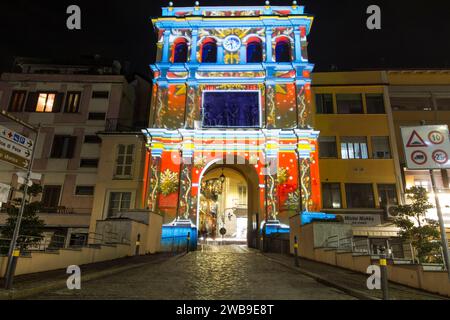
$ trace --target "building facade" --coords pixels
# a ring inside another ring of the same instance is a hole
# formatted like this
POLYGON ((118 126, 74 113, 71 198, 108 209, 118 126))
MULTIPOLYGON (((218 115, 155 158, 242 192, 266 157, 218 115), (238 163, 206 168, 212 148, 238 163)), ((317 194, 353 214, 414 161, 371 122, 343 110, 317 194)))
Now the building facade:
MULTIPOLYGON (((39 216, 46 223, 46 230, 57 242, 64 241, 67 245, 71 242, 86 243, 94 202, 94 196, 98 179, 102 139, 97 133, 107 131, 111 132, 127 130, 133 127, 134 105, 137 85, 130 85, 118 68, 118 64, 108 63, 97 59, 73 63, 44 61, 23 58, 17 60, 12 73, 3 73, 0 83, 0 108, 21 119, 35 126, 40 126, 40 131, 36 146, 35 160, 32 168, 33 172, 42 174, 40 181, 33 181, 43 186, 43 193, 32 200, 41 201, 43 206, 39 216)), ((0 166, 0 182, 12 186, 9 199, 21 198, 16 173, 19 169, 2 162, 0 166)), ((35 135, 26 129, 2 117, 0 121, 1 125, 35 139, 35 135)), ((5 223, 7 214, 3 211, 0 215, 0 224, 5 223)))
POLYGON ((307 37, 314 17, 305 14, 303 6, 288 6, 163 8, 162 17, 153 20, 158 39, 156 64, 151 65, 154 77, 151 117, 148 129, 144 131, 151 157, 149 209, 164 213, 167 223, 177 219, 189 220, 198 227, 200 219, 200 197, 202 193, 202 179, 209 170, 217 167, 233 169, 241 173, 249 182, 248 227, 255 231, 262 221, 288 222, 290 212, 319 210, 320 204, 320 187, 317 152, 318 132, 312 129, 310 109, 311 97, 311 72, 314 66, 307 61, 307 37))

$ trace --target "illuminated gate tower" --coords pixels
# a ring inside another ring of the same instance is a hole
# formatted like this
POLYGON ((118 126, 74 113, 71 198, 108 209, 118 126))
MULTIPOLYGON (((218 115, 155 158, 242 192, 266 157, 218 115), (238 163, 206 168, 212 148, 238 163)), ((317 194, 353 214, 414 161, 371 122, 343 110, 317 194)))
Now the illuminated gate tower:
POLYGON ((150 155, 150 183, 148 205, 150 209, 164 213, 166 223, 178 219, 189 220, 196 226, 200 183, 204 173, 211 164, 240 164, 255 171, 259 188, 259 220, 276 220, 288 224, 289 216, 300 211, 318 211, 320 203, 320 189, 317 147, 318 132, 310 128, 311 77, 313 66, 307 60, 307 37, 313 20, 312 16, 304 14, 304 7, 295 4, 291 6, 213 7, 166 7, 162 9, 162 17, 151 20, 157 32, 157 62, 151 66, 154 76, 150 128, 144 130, 150 155))

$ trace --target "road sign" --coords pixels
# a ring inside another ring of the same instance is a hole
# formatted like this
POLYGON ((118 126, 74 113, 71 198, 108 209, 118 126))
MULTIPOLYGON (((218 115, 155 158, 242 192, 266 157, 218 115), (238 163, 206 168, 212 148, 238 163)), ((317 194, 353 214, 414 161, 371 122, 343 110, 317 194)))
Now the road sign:
POLYGON ((0 149, 0 161, 3 161, 18 167, 25 169, 27 169, 30 163, 30 161, 19 156, 6 150, 0 149))
POLYGON ((34 141, 16 132, 5 127, 0 125, 0 137, 2 137, 10 141, 22 146, 31 150, 34 144, 34 141))
POLYGON ((401 127, 402 136, 405 153, 405 157, 408 169, 437 169, 450 168, 450 163, 449 159, 450 151, 450 144, 448 126, 446 125, 431 125, 429 126, 405 127, 401 127))
POLYGON ((0 149, 6 150, 16 155, 25 159, 30 160, 32 152, 29 149, 1 137, 0 138, 0 149))

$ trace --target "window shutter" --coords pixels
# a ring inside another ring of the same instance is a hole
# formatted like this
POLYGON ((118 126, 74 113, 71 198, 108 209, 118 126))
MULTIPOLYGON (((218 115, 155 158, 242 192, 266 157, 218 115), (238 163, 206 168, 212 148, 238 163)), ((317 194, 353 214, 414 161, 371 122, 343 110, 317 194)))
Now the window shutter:
POLYGON ((67 154, 67 158, 72 158, 74 157, 74 153, 76 145, 77 137, 73 136, 72 135, 69 139, 68 144, 69 142, 67 154))
POLYGON ((35 112, 39 94, 36 92, 31 92, 28 94, 28 98, 26 103, 25 110, 27 112, 35 112))
POLYGON ((63 103, 64 93, 57 93, 55 97, 54 105, 53 106, 52 111, 53 113, 57 113, 61 111, 62 103, 63 103))

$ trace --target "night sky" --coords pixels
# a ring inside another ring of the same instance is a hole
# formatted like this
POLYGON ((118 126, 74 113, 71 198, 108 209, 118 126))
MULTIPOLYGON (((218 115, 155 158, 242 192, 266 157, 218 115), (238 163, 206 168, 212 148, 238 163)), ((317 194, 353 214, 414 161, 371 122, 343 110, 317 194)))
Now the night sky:
MULTIPOLYGON (((323 71, 333 69, 342 70, 386 68, 450 68, 450 0, 413 1, 399 0, 298 0, 299 4, 306 6, 306 12, 315 16, 312 32, 309 37, 309 60, 317 65, 315 71, 323 71), (372 32, 366 28, 366 8, 371 4, 378 4, 382 10, 382 30, 372 32)), ((141 0, 118 1, 114 0, 61 0, 57 1, 41 0, 18 0, 8 1, 2 0, 0 4, 0 72, 11 70, 13 56, 41 57, 45 58, 62 57, 68 58, 96 54, 121 61, 123 66, 128 61, 130 71, 150 77, 148 64, 154 62, 155 52, 155 38, 149 18, 159 16, 161 12, 160 7, 167 5, 169 1, 141 0), (69 31, 66 27, 66 7, 72 4, 80 5, 82 12, 82 31, 69 31)), ((202 0, 200 5, 263 5, 265 1, 202 0)), ((175 6, 192 6, 194 1, 181 1, 173 0, 175 6)), ((271 5, 290 5, 292 1, 279 1, 272 0, 271 5)))

